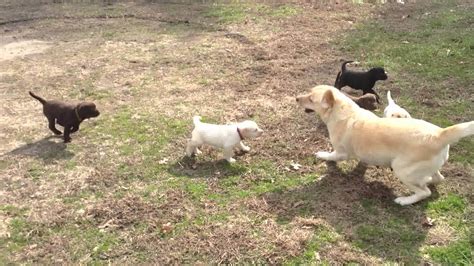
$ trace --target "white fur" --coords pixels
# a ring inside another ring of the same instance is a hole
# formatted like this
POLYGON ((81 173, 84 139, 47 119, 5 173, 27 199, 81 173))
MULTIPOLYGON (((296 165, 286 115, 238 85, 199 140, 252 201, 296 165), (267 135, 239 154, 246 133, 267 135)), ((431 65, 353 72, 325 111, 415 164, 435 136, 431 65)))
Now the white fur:
POLYGON ((186 149, 186 155, 191 156, 194 154, 200 154, 198 147, 204 144, 210 145, 224 150, 224 158, 231 163, 236 161, 232 158, 233 154, 233 148, 237 147, 241 150, 246 152, 250 151, 250 147, 244 145, 237 130, 239 129, 244 139, 249 138, 255 138, 261 135, 263 132, 255 122, 247 120, 236 124, 224 125, 219 125, 200 122, 201 117, 195 116, 193 119, 194 125, 194 129, 192 132, 192 138, 188 143, 186 149))
POLYGON ((384 110, 384 117, 399 118, 411 118, 410 114, 403 108, 396 104, 392 98, 391 95, 390 91, 387 92, 388 105, 384 110))
POLYGON ((312 89, 310 93, 297 97, 298 104, 306 109, 316 111, 327 126, 331 143, 334 148, 333 152, 320 151, 316 153, 317 158, 332 161, 338 161, 350 159, 357 159, 365 163, 384 166, 390 166, 393 170, 393 174, 401 180, 414 194, 409 196, 396 198, 395 202, 401 205, 408 205, 419 201, 431 195, 428 184, 437 184, 444 180, 439 170, 448 159, 450 145, 458 141, 462 138, 474 135, 474 121, 454 125, 446 128, 442 128, 422 120, 414 119, 380 118, 374 114, 357 106, 354 102, 334 87, 322 85, 312 89))

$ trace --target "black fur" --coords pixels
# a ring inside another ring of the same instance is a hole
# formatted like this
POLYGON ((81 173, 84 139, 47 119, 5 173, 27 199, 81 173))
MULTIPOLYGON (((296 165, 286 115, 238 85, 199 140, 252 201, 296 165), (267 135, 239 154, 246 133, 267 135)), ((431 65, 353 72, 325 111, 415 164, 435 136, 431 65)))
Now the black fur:
POLYGON ((373 90, 376 81, 381 80, 385 80, 388 78, 385 72, 384 68, 379 67, 370 69, 369 71, 363 72, 352 71, 346 69, 346 64, 353 62, 354 61, 345 61, 342 65, 341 69, 338 73, 336 79, 334 87, 340 89, 345 86, 348 86, 354 89, 363 91, 363 94, 371 93, 375 95, 379 104, 380 102, 380 98, 378 94, 373 90))

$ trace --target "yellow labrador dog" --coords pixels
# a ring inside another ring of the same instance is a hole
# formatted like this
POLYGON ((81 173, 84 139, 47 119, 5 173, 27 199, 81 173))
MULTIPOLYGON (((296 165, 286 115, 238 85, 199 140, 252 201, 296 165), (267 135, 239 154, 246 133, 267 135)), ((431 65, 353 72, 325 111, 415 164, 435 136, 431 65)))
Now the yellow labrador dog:
POLYGON ((412 204, 430 196, 431 192, 427 185, 431 183, 436 184, 444 179, 439 170, 448 158, 449 144, 455 143, 462 138, 474 134, 474 121, 459 124, 445 128, 442 128, 422 120, 405 118, 380 118, 369 111, 362 109, 355 103, 335 88, 331 86, 322 85, 313 88, 309 94, 297 96, 296 101, 308 112, 316 111, 328 128, 330 138, 334 151, 330 152, 320 151, 316 153, 317 157, 324 160, 337 161, 349 159, 358 159, 363 162, 370 164, 392 167, 394 174, 415 193, 411 196, 395 198, 395 202, 401 205, 407 205, 412 204))

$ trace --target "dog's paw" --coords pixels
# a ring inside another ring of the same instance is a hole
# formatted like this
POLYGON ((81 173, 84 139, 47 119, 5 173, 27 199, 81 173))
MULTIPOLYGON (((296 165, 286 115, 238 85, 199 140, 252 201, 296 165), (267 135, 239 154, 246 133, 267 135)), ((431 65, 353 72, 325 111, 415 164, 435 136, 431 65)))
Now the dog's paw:
POLYGON ((329 152, 319 151, 320 152, 316 152, 315 155, 318 158, 324 160, 328 160, 328 159, 330 155, 330 153, 329 152))
POLYGON ((237 161, 233 158, 228 158, 230 159, 225 159, 230 163, 234 163, 237 161))
POLYGON ((64 143, 70 143, 71 142, 71 138, 67 138, 69 139, 64 139, 64 143))
POLYGON ((399 204, 403 206, 412 204, 416 202, 413 197, 409 196, 407 197, 399 197, 394 200, 395 202, 395 203, 399 204))
POLYGON ((196 149, 195 154, 198 155, 203 154, 201 153, 203 152, 198 149, 196 149))

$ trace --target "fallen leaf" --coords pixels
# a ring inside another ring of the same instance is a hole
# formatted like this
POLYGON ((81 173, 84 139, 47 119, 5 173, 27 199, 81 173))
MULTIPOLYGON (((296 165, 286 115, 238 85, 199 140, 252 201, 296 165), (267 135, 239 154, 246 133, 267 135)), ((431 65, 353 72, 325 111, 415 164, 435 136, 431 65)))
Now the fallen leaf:
POLYGON ((292 169, 297 171, 298 170, 303 166, 297 163, 291 163, 290 165, 292 169))
POLYGON ((296 208, 304 204, 306 202, 304 201, 300 201, 296 202, 294 205, 293 203, 293 208, 296 208))
POLYGON ((314 254, 314 259, 317 261, 321 261, 320 254, 319 253, 315 251, 314 254))
POLYGON ((161 166, 162 165, 167 164, 169 160, 168 158, 164 158, 162 159, 158 162, 161 166))
POLYGON ((98 226, 99 230, 100 229, 110 228, 117 227, 117 225, 113 224, 114 219, 111 219, 109 220, 103 224, 98 226))
POLYGON ((427 217, 423 219, 422 224, 422 225, 426 227, 430 227, 434 226, 435 219, 434 219, 427 217))
POLYGON ((161 232, 165 234, 168 234, 169 233, 174 229, 171 223, 169 222, 167 223, 162 225, 161 228, 161 232))

